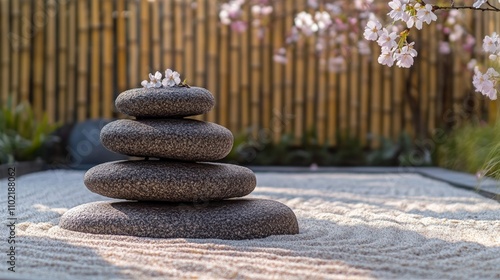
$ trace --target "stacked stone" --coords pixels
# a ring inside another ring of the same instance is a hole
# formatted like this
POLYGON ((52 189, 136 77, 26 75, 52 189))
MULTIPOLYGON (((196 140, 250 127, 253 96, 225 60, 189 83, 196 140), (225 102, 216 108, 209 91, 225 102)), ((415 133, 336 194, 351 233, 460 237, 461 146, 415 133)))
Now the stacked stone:
POLYGON ((234 199, 248 195, 256 186, 255 174, 247 168, 235 165, 211 162, 224 158, 231 150, 234 138, 229 130, 217 124, 185 118, 206 113, 216 104, 212 95, 207 89, 192 87, 172 87, 167 88, 144 88, 127 90, 117 97, 116 106, 120 112, 136 118, 135 120, 122 119, 110 123, 101 130, 101 142, 108 149, 115 152, 145 159, 109 162, 91 168, 85 175, 84 182, 88 189, 106 197, 129 200, 116 202, 111 201, 88 203, 69 210, 61 217, 60 226, 65 229, 89 233, 123 235, 164 238, 198 238, 243 239, 259 238, 273 235, 298 233, 298 225, 294 213, 287 206, 275 201, 259 199, 234 199))

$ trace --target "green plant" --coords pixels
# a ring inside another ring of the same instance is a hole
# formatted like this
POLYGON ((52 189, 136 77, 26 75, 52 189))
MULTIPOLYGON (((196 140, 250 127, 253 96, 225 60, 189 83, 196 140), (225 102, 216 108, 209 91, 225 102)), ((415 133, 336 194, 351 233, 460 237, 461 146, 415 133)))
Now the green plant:
POLYGON ((14 107, 9 105, 12 102, 8 102, 8 104, 0 108, 0 164, 5 163, 10 163, 17 161, 33 160, 39 155, 41 148, 49 139, 51 133, 57 128, 58 124, 50 124, 46 114, 39 120, 37 120, 31 107, 28 103, 22 103, 14 107))
POLYGON ((493 167, 500 159, 500 151, 497 143, 500 143, 500 123, 490 125, 482 123, 474 123, 470 122, 452 131, 447 139, 438 148, 438 153, 437 162, 439 166, 456 170, 472 173, 480 172, 485 169, 485 163, 490 166, 487 173, 495 172, 493 167))

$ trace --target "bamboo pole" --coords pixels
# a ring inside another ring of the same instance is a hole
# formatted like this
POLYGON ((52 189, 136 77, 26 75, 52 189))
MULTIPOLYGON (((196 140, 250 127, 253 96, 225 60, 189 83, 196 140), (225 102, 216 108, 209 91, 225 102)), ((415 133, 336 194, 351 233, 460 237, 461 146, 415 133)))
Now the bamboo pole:
MULTIPOLYGON (((151 20, 152 18, 151 27, 152 49, 151 48, 152 56, 152 62, 151 64, 155 70, 159 70, 161 72, 165 72, 162 66, 161 53, 161 30, 160 32, 161 27, 160 14, 161 13, 160 6, 160 1, 155 1, 150 4, 152 7, 151 20)), ((164 75, 164 73, 161 74, 164 75)))
POLYGON ((262 65, 262 61, 260 49, 260 41, 258 36, 258 32, 256 29, 252 29, 251 36, 251 64, 250 95, 250 104, 251 124, 252 134, 254 138, 258 138, 258 130, 262 128, 261 126, 260 119, 261 110, 260 105, 260 93, 262 82, 261 77, 262 65))
POLYGON ((140 68, 139 66, 140 75, 147 75, 147 73, 151 72, 155 73, 149 68, 150 62, 150 42, 151 38, 150 33, 150 14, 149 10, 150 6, 150 2, 147 0, 141 0, 140 5, 140 31, 141 29, 140 36, 141 34, 140 43, 140 68))
POLYGON ((19 88, 20 56, 20 39, 22 38, 21 21, 22 20, 21 15, 20 1, 11 1, 11 11, 10 11, 12 18, 12 31, 13 37, 11 37, 12 52, 11 55, 11 67, 10 65, 11 73, 10 78, 11 84, 11 88, 8 94, 11 99, 13 105, 18 104, 19 92, 19 88))
POLYGON ((56 120, 56 63, 55 65, 56 57, 56 19, 55 12, 56 4, 55 0, 48 0, 47 3, 47 9, 54 9, 54 14, 47 16, 46 35, 46 42, 45 65, 45 107, 49 122, 54 123, 56 120))
MULTIPOLYGON (((67 68, 68 74, 68 95, 66 115, 67 117, 67 122, 71 122, 75 121, 76 110, 75 109, 75 95, 77 91, 75 85, 76 87, 77 75, 77 68, 76 64, 77 60, 76 44, 76 40, 78 31, 77 26, 77 5, 75 1, 69 1, 68 4, 68 46, 68 64, 67 68)), ((60 71, 64 71, 67 69, 63 69, 60 71)))
POLYGON ((225 25, 220 27, 220 39, 219 51, 220 63, 218 71, 218 76, 217 78, 219 86, 219 94, 218 101, 219 105, 217 109, 218 113, 218 118, 217 122, 225 127, 229 126, 228 111, 229 87, 228 89, 229 81, 232 77, 229 75, 228 68, 230 66, 229 59, 229 41, 228 37, 229 27, 225 25))
MULTIPOLYGON (((6 104, 7 102, 10 90, 10 62, 11 58, 10 55, 11 43, 10 45, 11 39, 4 39, 0 41, 1 55, 1 80, 2 82, 0 86, 0 100, 2 104, 6 104)), ((10 7, 9 0, 2 0, 0 3, 1 14, 0 23, 0 32, 6 36, 10 31, 10 7)))
MULTIPOLYGON (((287 64, 285 68, 285 96, 286 96, 284 109, 283 110, 284 118, 286 119, 284 132, 289 135, 293 135, 295 117, 294 104, 293 102, 294 98, 294 86, 293 88, 294 81, 294 77, 293 60, 295 57, 293 49, 292 50, 287 51, 287 64)), ((286 1, 285 10, 285 26, 292 26, 294 19, 294 1, 286 1)))
MULTIPOLYGON (((239 133, 249 128, 251 124, 250 123, 249 113, 250 113, 249 107, 250 87, 250 70, 251 56, 249 44, 250 40, 249 39, 252 33, 248 32, 241 35, 241 60, 239 64, 240 72, 240 101, 241 113, 240 111, 241 119, 241 126, 238 132, 239 133)), ((245 18, 248 19, 250 12, 249 6, 243 10, 245 18)))
POLYGON ((191 3, 187 2, 183 2, 185 14, 185 18, 184 20, 185 24, 185 28, 183 28, 183 41, 185 44, 183 51, 183 56, 184 68, 183 73, 184 77, 190 80, 194 80, 195 76, 194 71, 194 61, 193 59, 195 54, 194 51, 193 33, 193 29, 195 25, 193 14, 193 10, 191 7, 191 3))
POLYGON ((100 87, 101 83, 100 79, 101 75, 100 71, 101 69, 100 61, 101 55, 101 44, 100 39, 101 31, 100 33, 101 25, 100 19, 101 17, 101 11, 100 0, 91 0, 91 11, 90 15, 91 19, 91 24, 90 28, 91 36, 92 47, 90 52, 91 56, 90 85, 90 117, 94 119, 100 117, 101 93, 101 89, 100 87))
POLYGON ((237 65, 240 60, 238 44, 239 46, 239 34, 233 33, 230 37, 230 53, 228 69, 228 82, 230 83, 229 90, 230 101, 229 105, 229 128, 233 133, 237 133, 239 129, 238 125, 240 118, 240 111, 238 107, 239 96, 240 72, 238 67, 232 68, 231 69, 230 65, 237 65))
MULTIPOLYGON (((173 27, 173 23, 172 0, 164 0, 163 4, 162 39, 162 45, 163 67, 168 68, 173 68, 173 48, 172 50, 174 31, 173 27)), ((205 49, 201 46, 200 47, 201 49, 205 49)))
POLYGON ((58 120, 63 122, 67 122, 67 109, 68 83, 68 73, 66 70, 68 63, 68 27, 67 20, 68 6, 66 1, 59 2, 58 13, 58 22, 57 26, 58 38, 57 52, 58 56, 57 60, 58 62, 57 80, 58 82, 57 87, 58 97, 57 102, 58 110, 58 120))
POLYGON ((372 50, 372 61, 373 61, 371 65, 372 69, 372 80, 373 82, 371 88, 372 88, 371 97, 372 95, 371 110, 371 140, 371 148, 377 148, 380 143, 379 138, 382 132, 381 125, 381 113, 382 115, 381 106, 381 86, 383 66, 377 63, 376 62, 380 53, 379 47, 373 47, 372 50))
POLYGON ((78 3, 78 70, 77 93, 77 111, 78 121, 84 121, 87 117, 88 95, 88 59, 89 34, 88 13, 87 0, 79 0, 78 3))
POLYGON ((266 30, 261 40, 262 69, 261 74, 262 85, 261 89, 262 99, 260 103, 262 110, 261 114, 262 118, 262 129, 268 130, 271 128, 272 114, 272 110, 271 105, 273 101, 272 95, 275 93, 272 90, 272 83, 271 79, 272 71, 272 63, 271 40, 271 36, 270 30, 266 30))
POLYGON ((315 37, 311 37, 307 44, 307 53, 304 54, 306 59, 306 67, 302 70, 305 70, 303 74, 306 79, 302 90, 304 94, 305 98, 305 106, 304 110, 305 124, 305 128, 302 134, 308 134, 313 131, 317 132, 317 122, 316 117, 315 102, 315 98, 317 94, 316 71, 315 72, 317 59, 315 50, 316 42, 315 37))
MULTIPOLYGON (((283 72, 284 66, 276 62, 272 62, 273 69, 272 91, 273 102, 271 130, 274 143, 278 143, 284 131, 285 113, 283 109, 282 97, 283 93, 282 86, 284 81, 283 72)), ((272 47, 276 50, 284 44, 283 32, 284 20, 282 19, 284 14, 284 3, 280 0, 276 5, 276 9, 271 20, 276 22, 272 31, 273 38, 272 47)))
MULTIPOLYGON (((218 25, 217 23, 218 19, 217 12, 218 6, 216 1, 209 1, 208 12, 208 29, 207 38, 209 38, 207 58, 207 89, 211 91, 214 95, 217 103, 215 107, 218 111, 220 107, 218 103, 220 102, 219 95, 219 88, 217 84, 217 76, 218 54, 219 53, 218 46, 218 25)), ((216 115, 215 110, 211 110, 207 115, 207 120, 214 123, 216 115)))
POLYGON ((127 32, 125 12, 126 13, 125 0, 116 0, 117 7, 116 8, 117 12, 116 27, 116 43, 117 61, 116 65, 117 67, 116 71, 117 75, 117 83, 118 91, 121 92, 126 90, 128 85, 127 84, 127 45, 126 38, 127 32))
POLYGON ((326 70, 328 79, 327 92, 327 109, 328 123, 327 127, 328 135, 328 143, 332 146, 337 146, 337 136, 339 132, 338 128, 339 118, 339 105, 337 101, 338 100, 339 92, 337 89, 339 88, 338 80, 338 76, 336 72, 326 70))
POLYGON ((139 56, 138 33, 138 3, 135 1, 128 1, 129 18, 128 27, 128 46, 129 46, 128 50, 129 54, 128 53, 129 62, 128 71, 129 75, 128 79, 129 83, 127 87, 134 88, 139 86, 139 80, 148 79, 148 72, 140 72, 139 65, 139 56))
POLYGON ((195 84, 199 86, 203 86, 206 84, 205 75, 205 71, 206 67, 205 62, 205 56, 206 48, 205 50, 206 41, 205 30, 206 20, 207 20, 205 15, 206 11, 205 6, 205 0, 197 0, 196 5, 196 47, 195 45, 196 53, 196 70, 195 77, 190 78, 195 81, 195 84))
MULTIPOLYGON (((31 69, 30 60, 30 50, 31 34, 25 34, 24 26, 23 26, 21 39, 20 43, 21 49, 21 55, 20 60, 21 64, 20 83, 20 97, 22 102, 29 102, 30 73, 30 67, 31 69)), ((31 1, 23 1, 22 4, 22 19, 29 19, 31 16, 31 1)))
POLYGON ((102 80, 102 95, 103 103, 102 101, 103 111, 102 116, 109 119, 113 116, 114 108, 114 95, 113 88, 114 66, 114 60, 113 53, 114 55, 113 36, 113 20, 112 16, 113 12, 113 0, 102 0, 103 22, 103 50, 102 67, 103 71, 102 80))
POLYGON ((383 90, 382 94, 383 98, 383 107, 382 116, 383 120, 382 131, 382 136, 385 138, 391 138, 391 100, 392 94, 391 89, 392 75, 392 69, 384 66, 383 75, 384 75, 383 80, 383 90))
POLYGON ((349 129, 349 116, 348 107, 349 109, 348 96, 349 92, 348 83, 349 79, 347 71, 341 71, 338 73, 339 78, 338 83, 339 81, 339 117, 338 115, 339 121, 339 129, 338 133, 343 137, 351 136, 349 129))
POLYGON ((348 129, 351 137, 361 140, 358 133, 359 121, 358 116, 360 108, 360 101, 361 97, 359 87, 358 79, 360 75, 358 74, 360 62, 359 55, 356 49, 352 49, 350 54, 349 63, 348 61, 350 71, 348 73, 349 77, 348 78, 349 89, 348 93, 349 113, 349 122, 348 129))
POLYGON ((183 16, 184 12, 183 7, 183 3, 180 1, 175 1, 174 4, 174 34, 173 34, 175 42, 174 47, 174 58, 175 64, 174 66, 176 71, 180 73, 184 73, 184 64, 183 66, 184 58, 184 40, 183 36, 184 28, 185 24, 183 20, 183 16))
MULTIPOLYGON (((363 147, 366 147, 368 143, 367 134, 369 128, 369 124, 370 116, 368 115, 369 111, 369 95, 371 94, 369 82, 369 67, 370 63, 374 63, 366 55, 361 56, 361 67, 360 71, 361 75, 360 84, 360 103, 361 107, 359 108, 360 112, 360 118, 359 122, 360 128, 360 132, 359 136, 360 142, 363 147)), ((398 95, 400 93, 393 92, 394 95, 398 95)))
MULTIPOLYGON (((33 37, 34 35, 33 42, 34 46, 36 46, 33 51, 33 72, 32 76, 33 82, 33 107, 35 114, 37 118, 41 118, 43 110, 44 82, 44 69, 45 61, 44 57, 45 49, 45 41, 44 34, 43 30, 39 29, 40 25, 45 23, 45 13, 37 13, 37 19, 33 27, 37 29, 34 30, 33 37)), ((44 0, 37 0, 35 3, 36 10, 40 11, 44 10, 44 0)))

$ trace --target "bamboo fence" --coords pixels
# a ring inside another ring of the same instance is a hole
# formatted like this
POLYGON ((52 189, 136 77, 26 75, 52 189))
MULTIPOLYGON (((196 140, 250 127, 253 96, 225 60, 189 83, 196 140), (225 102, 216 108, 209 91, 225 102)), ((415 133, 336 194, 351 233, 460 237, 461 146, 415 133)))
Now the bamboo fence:
MULTIPOLYGON (((435 23, 418 34, 419 52, 415 65, 411 70, 385 67, 376 62, 379 50, 372 45, 372 54, 367 56, 353 52, 348 60, 346 70, 338 73, 328 71, 315 51, 313 38, 289 50, 288 63, 284 65, 273 62, 273 53, 282 46, 296 13, 306 6, 306 0, 280 1, 273 14, 273 25, 260 37, 256 28, 240 34, 219 23, 217 1, 197 0, 0 0, 0 30, 2 37, 0 44, 0 101, 3 105, 10 99, 15 104, 22 101, 31 102, 38 117, 47 112, 50 121, 68 123, 94 118, 125 117, 117 112, 113 103, 118 94, 126 89, 140 86, 140 81, 147 78, 148 73, 169 68, 177 70, 191 85, 205 87, 213 93, 217 102, 215 109, 205 115, 196 118, 218 123, 229 128, 235 135, 248 130, 255 135, 265 135, 277 141, 285 134, 300 139, 305 135, 315 133, 319 142, 335 146, 339 136, 357 139, 366 147, 378 145, 379 137, 394 139, 404 131, 417 138, 428 137, 436 129, 456 124, 472 117, 494 122, 497 110, 495 102, 488 102, 471 88, 471 73, 464 67, 470 56, 454 49, 448 56, 437 53, 440 36, 435 23)), ((475 38, 481 38, 500 26, 500 14, 465 13, 475 38)), ((248 19, 253 15, 247 8, 244 13, 248 19)), ((481 43, 479 39, 475 49, 480 53, 481 43)))

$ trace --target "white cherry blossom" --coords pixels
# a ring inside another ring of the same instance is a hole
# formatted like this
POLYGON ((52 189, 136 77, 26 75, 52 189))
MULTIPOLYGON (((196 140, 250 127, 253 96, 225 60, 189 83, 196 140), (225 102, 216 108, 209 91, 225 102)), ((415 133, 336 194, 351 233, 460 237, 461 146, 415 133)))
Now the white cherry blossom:
POLYGON ((379 35, 382 31, 382 26, 380 22, 376 20, 369 20, 367 24, 364 31, 363 36, 368 40, 375 41, 378 39, 379 35))
POLYGON ((171 87, 177 85, 181 82, 180 75, 177 71, 172 71, 171 69, 167 69, 165 72, 165 77, 162 82, 163 86, 166 87, 171 87))

